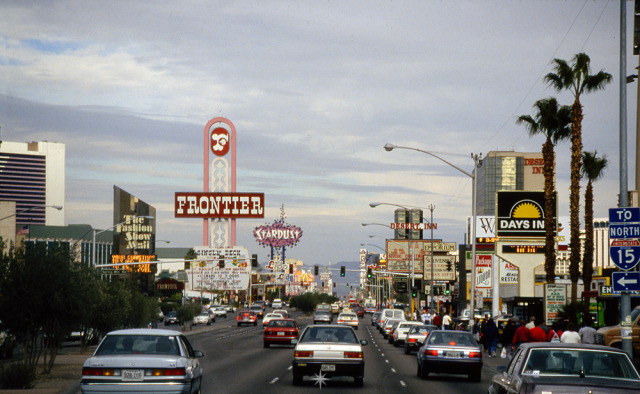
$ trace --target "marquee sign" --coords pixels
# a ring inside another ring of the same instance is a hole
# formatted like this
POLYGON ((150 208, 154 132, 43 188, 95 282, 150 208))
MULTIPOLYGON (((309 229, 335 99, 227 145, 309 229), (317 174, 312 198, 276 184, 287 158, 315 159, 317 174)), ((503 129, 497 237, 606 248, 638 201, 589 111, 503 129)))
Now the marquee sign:
POLYGON ((259 244, 265 246, 277 247, 292 246, 296 245, 299 241, 303 233, 300 227, 292 225, 288 225, 281 222, 276 222, 272 224, 260 226, 254 229, 254 236, 259 244))
MULTIPOLYGON (((544 192, 532 191, 497 191, 497 212, 496 235, 499 237, 545 237, 544 216, 544 192)), ((556 219, 555 213, 556 211, 556 199, 554 195, 553 201, 554 223, 556 219)))
POLYGON ((175 192, 175 217, 188 218, 264 218, 264 193, 226 193, 204 192, 175 192))

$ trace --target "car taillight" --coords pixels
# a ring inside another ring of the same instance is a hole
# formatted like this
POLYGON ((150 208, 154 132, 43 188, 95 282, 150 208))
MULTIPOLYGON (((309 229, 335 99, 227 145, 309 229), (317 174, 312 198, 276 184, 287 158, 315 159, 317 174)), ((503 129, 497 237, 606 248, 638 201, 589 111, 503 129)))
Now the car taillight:
POLYGON ((425 355, 432 356, 438 356, 438 351, 436 350, 426 350, 425 353, 425 355))
POLYGON ((450 344, 448 345, 452 346, 456 346, 456 342, 452 341, 448 343, 450 344))
POLYGON ((313 357, 313 351, 295 351, 294 353, 294 357, 305 358, 313 357))
POLYGON ((344 358, 347 359, 361 359, 363 358, 363 354, 362 352, 358 352, 348 351, 349 352, 344 352, 344 358))
POLYGON ((82 371, 82 375, 85 376, 114 376, 116 375, 114 370, 113 369, 93 368, 87 367, 83 367, 82 371))
POLYGON ((482 358, 482 353, 480 352, 469 352, 469 358, 482 358))
POLYGON ((410 343, 415 343, 418 341, 414 338, 409 338, 408 341, 410 343))
POLYGON ((144 375, 151 376, 183 376, 187 373, 186 372, 185 368, 173 368, 169 369, 154 369, 149 371, 144 375))

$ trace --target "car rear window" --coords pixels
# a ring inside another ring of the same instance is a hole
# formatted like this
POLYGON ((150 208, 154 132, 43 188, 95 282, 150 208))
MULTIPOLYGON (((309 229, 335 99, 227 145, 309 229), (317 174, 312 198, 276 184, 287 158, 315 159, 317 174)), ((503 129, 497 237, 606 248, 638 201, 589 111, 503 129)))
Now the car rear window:
POLYGON ((467 346, 477 346, 477 343, 473 337, 471 333, 466 332, 448 331, 433 331, 429 336, 428 340, 428 344, 439 345, 467 346))
POLYGON ((255 315, 255 312, 241 312, 240 311, 239 316, 251 316, 255 315))
POLYGON ((267 327, 278 327, 291 328, 295 328, 296 326, 295 322, 294 321, 286 320, 272 320, 268 323, 267 327))
POLYGON ((630 379, 637 380, 639 377, 625 354, 605 351, 581 349, 531 349, 531 350, 522 374, 541 375, 557 375, 578 376, 583 372, 585 377, 593 376, 600 377, 620 379, 630 379))
POLYGON ((179 348, 176 336, 139 335, 108 335, 104 340, 96 351, 95 355, 114 355, 137 354, 151 354, 180 355, 179 348))
POLYGON ((308 327, 300 340, 301 343, 308 342, 334 342, 358 344, 358 341, 352 329, 348 327, 308 327))

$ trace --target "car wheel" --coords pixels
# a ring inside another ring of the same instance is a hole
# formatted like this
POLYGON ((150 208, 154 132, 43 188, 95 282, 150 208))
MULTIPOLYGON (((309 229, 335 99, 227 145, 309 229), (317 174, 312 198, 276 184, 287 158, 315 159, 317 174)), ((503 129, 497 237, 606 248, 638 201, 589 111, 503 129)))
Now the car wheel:
POLYGON ((356 325, 355 330, 358 330, 358 326, 357 327, 356 325))
POLYGON ((481 380, 481 370, 478 370, 471 372, 468 377, 470 381, 476 382, 480 382, 481 380))
POLYGON ((418 361, 417 366, 417 371, 416 375, 419 377, 423 376, 422 375, 422 367, 420 363, 418 361))
POLYGON ((407 345, 405 345, 404 348, 404 353, 406 354, 410 354, 410 352, 407 345))
POLYGON ((429 371, 427 367, 423 366, 420 369, 420 377, 423 379, 427 379, 429 374, 429 371))
POLYGON ((357 387, 362 387, 363 385, 363 377, 361 376, 358 376, 354 377, 354 382, 357 387))
POLYGON ((302 385, 303 381, 303 376, 301 375, 293 375, 293 384, 294 386, 298 386, 302 385))
POLYGON ((266 342, 263 343, 264 348, 268 348, 270 347, 270 343, 266 342))

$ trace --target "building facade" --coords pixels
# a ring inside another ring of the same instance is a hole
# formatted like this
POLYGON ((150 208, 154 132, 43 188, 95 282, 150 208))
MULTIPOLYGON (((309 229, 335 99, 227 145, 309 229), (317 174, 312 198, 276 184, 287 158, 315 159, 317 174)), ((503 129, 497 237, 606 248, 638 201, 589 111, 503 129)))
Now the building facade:
POLYGON ((485 215, 495 215, 496 205, 496 192, 503 190, 517 190, 538 191, 544 189, 544 178, 542 170, 543 164, 542 153, 536 152, 490 151, 482 160, 478 168, 476 212, 478 216, 485 215))
POLYGON ((0 200, 7 201, 15 201, 15 211, 3 216, 16 213, 15 223, 19 226, 32 225, 51 225, 60 226, 64 225, 65 212, 64 208, 65 196, 65 145, 61 143, 49 142, 29 142, 25 143, 2 141, 0 145, 0 200), (64 207, 60 210, 47 208, 55 205, 64 207))

